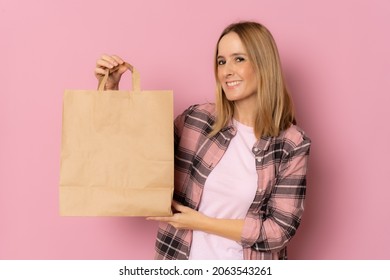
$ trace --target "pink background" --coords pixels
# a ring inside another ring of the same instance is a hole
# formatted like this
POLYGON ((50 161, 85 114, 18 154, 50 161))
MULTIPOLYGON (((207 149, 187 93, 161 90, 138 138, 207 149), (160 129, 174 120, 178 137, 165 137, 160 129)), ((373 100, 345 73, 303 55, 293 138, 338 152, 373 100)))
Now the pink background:
MULTIPOLYGON (((93 74, 96 59, 103 53, 119 54, 139 68, 143 89, 173 89, 175 94, 175 114, 194 103, 201 103, 214 100, 213 55, 216 40, 222 30, 228 23, 239 20, 255 20, 264 23, 274 35, 279 47, 287 80, 296 104, 299 122, 313 140, 309 169, 307 205, 302 224, 290 247, 290 259, 389 259, 390 213, 389 153, 390 133, 387 119, 390 83, 389 73, 390 59, 390 42, 388 31, 390 24, 390 2, 386 0, 345 1, 279 0, 156 1, 146 0, 132 1, 118 0, 106 1, 0 0, 0 80, 0 259, 149 259, 153 257, 156 223, 140 218, 81 218, 59 217, 58 209, 59 156, 61 141, 62 96, 64 89, 95 89, 97 84, 93 74)), ((130 75, 123 81, 122 88, 130 87, 130 75)))

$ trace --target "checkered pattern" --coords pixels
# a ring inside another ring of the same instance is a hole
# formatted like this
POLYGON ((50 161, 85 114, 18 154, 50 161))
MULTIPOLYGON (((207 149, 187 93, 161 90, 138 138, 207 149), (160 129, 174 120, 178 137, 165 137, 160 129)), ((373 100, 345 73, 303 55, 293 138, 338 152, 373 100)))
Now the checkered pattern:
MULTIPOLYGON (((306 168, 311 142, 301 129, 293 125, 276 137, 263 137, 257 141, 252 150, 258 175, 258 188, 254 199, 245 218, 241 241, 244 253, 244 259, 287 259, 286 245, 295 234, 300 223, 304 208, 304 203, 306 188, 306 168)), ((175 119, 175 186, 174 199, 184 205, 194 209, 198 209, 206 179, 210 173, 222 157, 236 131, 232 122, 213 137, 207 137, 215 120, 215 104, 205 104, 191 106, 181 115, 175 119)), ((178 230, 165 223, 160 223, 156 241, 156 259, 188 259, 191 246, 192 230, 178 230)))

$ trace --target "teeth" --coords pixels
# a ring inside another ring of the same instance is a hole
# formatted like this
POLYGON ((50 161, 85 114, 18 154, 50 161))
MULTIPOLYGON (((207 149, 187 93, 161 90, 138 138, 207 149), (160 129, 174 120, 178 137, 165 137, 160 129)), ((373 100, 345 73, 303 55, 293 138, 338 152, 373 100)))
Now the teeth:
POLYGON ((235 86, 239 84, 241 82, 237 81, 232 81, 234 82, 227 82, 226 84, 229 86, 235 86))

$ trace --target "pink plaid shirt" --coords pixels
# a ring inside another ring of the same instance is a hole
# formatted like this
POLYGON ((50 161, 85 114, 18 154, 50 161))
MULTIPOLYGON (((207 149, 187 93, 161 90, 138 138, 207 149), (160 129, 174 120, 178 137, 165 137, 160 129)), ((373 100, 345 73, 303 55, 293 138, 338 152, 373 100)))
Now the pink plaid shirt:
MULTIPOLYGON (((278 137, 262 137, 255 144, 252 150, 255 157, 254 163, 258 174, 258 185, 255 197, 245 218, 241 239, 241 244, 243 248, 244 259, 287 259, 286 245, 295 234, 300 223, 304 208, 304 203, 306 188, 306 175, 307 163, 311 142, 301 129, 292 124, 287 130, 281 132, 278 137)), ((215 119, 215 104, 204 104, 192 106, 175 119, 175 186, 174 199, 184 205, 197 210, 200 202, 204 185, 207 177, 222 157, 228 146, 231 139, 236 134, 236 130, 232 123, 227 126, 212 138, 208 137, 215 119)), ((192 230, 179 230, 165 223, 160 223, 156 241, 156 259, 188 259, 191 246, 192 230)))

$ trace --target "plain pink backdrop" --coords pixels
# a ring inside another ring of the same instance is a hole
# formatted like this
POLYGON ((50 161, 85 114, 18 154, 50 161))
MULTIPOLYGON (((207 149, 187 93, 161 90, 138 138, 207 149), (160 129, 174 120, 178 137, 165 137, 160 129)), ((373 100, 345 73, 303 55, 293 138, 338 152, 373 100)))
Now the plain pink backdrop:
MULTIPOLYGON (((217 37, 226 25, 236 20, 255 20, 264 23, 273 33, 278 44, 287 80, 295 101, 299 123, 311 137, 313 142, 309 168, 307 202, 302 224, 290 246, 290 259, 389 259, 390 214, 389 151, 390 135, 388 122, 390 77, 390 38, 387 33, 390 23, 390 2, 386 0, 347 0, 341 1, 281 0, 154 1, 150 0, 128 1, 124 0, 100 1, 0 0, 0 255, 0 259, 152 259, 157 224, 141 218, 81 218, 59 217, 58 206, 59 159, 61 140, 62 97, 64 89, 93 89, 97 86, 93 73, 96 59, 103 53, 118 54, 139 68, 143 89, 173 89, 175 96, 175 115, 193 103, 201 103, 214 100, 213 54, 217 37)), ((130 87, 130 76, 126 76, 121 88, 130 87)))

